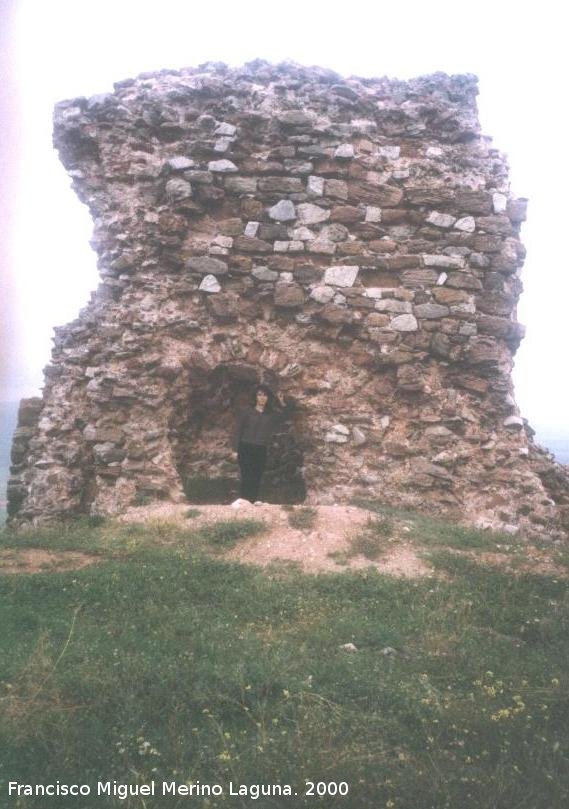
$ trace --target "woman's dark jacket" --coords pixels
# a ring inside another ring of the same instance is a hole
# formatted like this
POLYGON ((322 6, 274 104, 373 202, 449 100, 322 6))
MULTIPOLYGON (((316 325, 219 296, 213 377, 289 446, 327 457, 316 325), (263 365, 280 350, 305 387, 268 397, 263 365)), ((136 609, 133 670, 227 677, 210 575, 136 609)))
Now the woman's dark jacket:
POLYGON ((275 430, 283 423, 293 410, 292 403, 286 403, 283 408, 270 413, 257 411, 255 407, 251 406, 246 407, 238 412, 232 442, 233 448, 236 452, 240 441, 253 444, 265 446, 269 444, 275 430))

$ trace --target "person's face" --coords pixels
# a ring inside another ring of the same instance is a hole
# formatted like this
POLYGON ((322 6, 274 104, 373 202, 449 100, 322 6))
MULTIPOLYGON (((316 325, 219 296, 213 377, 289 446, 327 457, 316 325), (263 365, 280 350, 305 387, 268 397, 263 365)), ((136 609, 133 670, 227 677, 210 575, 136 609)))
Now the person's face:
POLYGON ((267 395, 264 391, 260 390, 256 392, 256 402, 257 406, 264 408, 268 400, 268 396, 267 395))

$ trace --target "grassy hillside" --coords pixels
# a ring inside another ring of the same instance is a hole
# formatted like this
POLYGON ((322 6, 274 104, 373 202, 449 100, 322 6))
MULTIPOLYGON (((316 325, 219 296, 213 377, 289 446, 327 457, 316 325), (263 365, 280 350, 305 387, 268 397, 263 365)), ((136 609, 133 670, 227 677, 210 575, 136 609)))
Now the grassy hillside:
MULTIPOLYGON (((407 580, 387 577, 371 567, 358 573, 304 575, 288 565, 265 570, 224 561, 222 550, 264 529, 257 521, 240 520, 192 530, 192 509, 185 528, 166 523, 63 527, 16 538, 3 534, 3 550, 40 547, 89 551, 98 563, 77 571, 0 576, 0 747, 0 795, 7 796, 7 782, 96 784, 98 779, 139 786, 156 782, 156 797, 20 798, 19 809, 58 807, 145 809, 230 806, 421 809, 563 809, 569 799, 569 636, 568 554, 557 550, 559 574, 506 573, 483 563, 492 537, 442 524, 427 539, 434 576, 407 580), (293 796, 269 795, 257 801, 229 795, 230 784, 290 784, 293 796), (158 797, 162 783, 222 785, 219 797, 158 797), (307 782, 319 783, 326 797, 309 796, 307 782), (332 795, 335 783, 347 784, 348 796, 332 795), (466 545, 473 556, 466 558, 452 550, 466 545)), ((531 549, 518 539, 493 544, 495 552, 524 557, 531 549)))

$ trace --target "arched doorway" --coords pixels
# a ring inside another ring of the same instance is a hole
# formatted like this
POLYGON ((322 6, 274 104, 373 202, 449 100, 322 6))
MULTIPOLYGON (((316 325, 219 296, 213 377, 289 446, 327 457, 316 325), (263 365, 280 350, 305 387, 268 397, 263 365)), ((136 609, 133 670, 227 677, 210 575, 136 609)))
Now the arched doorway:
MULTIPOLYGON (((169 424, 169 436, 176 465, 188 503, 230 503, 239 496, 239 470, 237 464, 230 460, 231 443, 236 415, 239 409, 252 401, 256 384, 263 382, 276 392, 278 388, 278 378, 272 372, 241 362, 222 363, 212 370, 198 370, 193 373, 191 382, 186 392, 178 388, 173 399, 173 408, 169 424)), ((260 495, 264 502, 289 504, 303 502, 307 493, 302 475, 303 453, 296 437, 295 417, 285 422, 272 440, 260 495)))

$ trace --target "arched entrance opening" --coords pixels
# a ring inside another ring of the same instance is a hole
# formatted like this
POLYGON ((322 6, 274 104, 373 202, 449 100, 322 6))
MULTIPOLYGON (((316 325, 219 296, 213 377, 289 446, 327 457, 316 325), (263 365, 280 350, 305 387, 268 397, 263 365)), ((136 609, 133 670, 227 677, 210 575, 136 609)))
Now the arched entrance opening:
MULTIPOLYGON (((184 391, 180 382, 174 384, 176 389, 169 425, 169 437, 177 470, 189 503, 230 503, 239 496, 239 467, 230 459, 231 445, 236 415, 240 408, 252 402, 256 385, 262 382, 270 386, 273 391, 278 392, 278 377, 271 372, 242 362, 220 363, 215 369, 193 369, 191 382, 184 391)), ((268 456, 267 464, 259 497, 263 502, 289 504, 303 502, 307 494, 302 473, 303 453, 298 441, 295 423, 297 416, 287 420, 273 437, 268 456)))

